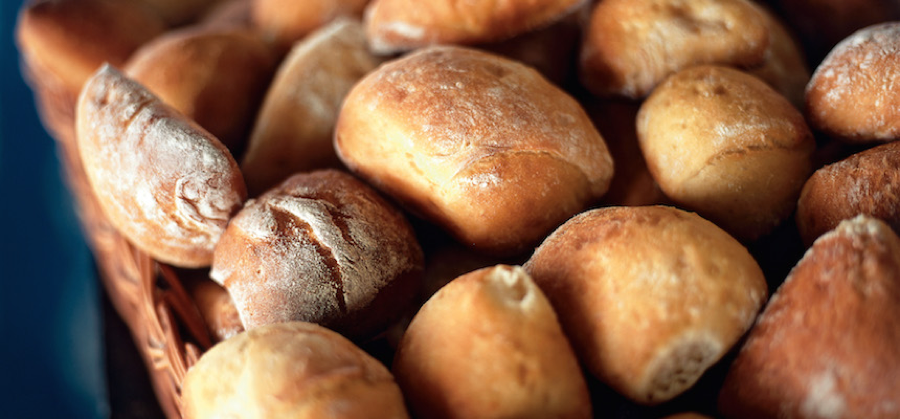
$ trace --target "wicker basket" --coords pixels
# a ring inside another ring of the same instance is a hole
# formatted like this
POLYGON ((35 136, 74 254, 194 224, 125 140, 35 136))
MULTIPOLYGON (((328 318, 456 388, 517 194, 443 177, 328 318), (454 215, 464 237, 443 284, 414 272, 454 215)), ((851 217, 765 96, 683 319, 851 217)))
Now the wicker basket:
POLYGON ((84 234, 96 260, 101 281, 116 310, 127 325, 149 372, 152 384, 162 409, 169 418, 181 418, 181 384, 187 370, 211 344, 205 322, 183 285, 175 269, 157 262, 143 252, 137 249, 108 222, 93 194, 82 166, 75 141, 74 113, 76 98, 52 78, 28 66, 28 62, 22 62, 23 73, 34 94, 38 113, 44 126, 55 140, 67 185, 75 198, 77 214, 84 234))

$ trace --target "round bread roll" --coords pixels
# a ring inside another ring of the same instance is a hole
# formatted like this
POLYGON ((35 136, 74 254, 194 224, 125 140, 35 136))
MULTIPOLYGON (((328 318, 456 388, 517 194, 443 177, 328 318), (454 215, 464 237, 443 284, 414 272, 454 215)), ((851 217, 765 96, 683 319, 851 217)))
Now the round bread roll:
POLYGON ((211 348, 190 368, 185 376, 182 389, 183 414, 186 419, 217 418, 254 419, 258 418, 325 419, 348 419, 377 417, 387 419, 408 418, 400 390, 390 373, 383 365, 339 334, 317 325, 300 322, 292 322, 269 325, 242 333, 211 348))
POLYGON ((845 159, 817 170, 805 184, 798 203, 796 219, 801 236, 807 245, 811 245, 816 238, 838 226, 841 221, 863 214, 878 218, 890 225, 896 231, 900 231, 900 170, 900 142, 892 142, 853 155, 845 159))
POLYGON ((161 262, 187 268, 210 266, 213 250, 231 216, 237 212, 246 198, 246 189, 236 162, 222 143, 195 123, 163 103, 144 88, 109 65, 105 65, 86 83, 78 102, 76 126, 77 142, 88 180, 99 203, 111 223, 136 246, 161 262))
POLYGON ((615 390, 638 403, 655 404, 667 401, 694 385, 703 373, 726 353, 750 327, 767 295, 767 286, 760 267, 744 247, 720 228, 696 215, 672 207, 655 206, 651 207, 608 207, 582 213, 566 222, 542 243, 524 267, 551 302, 582 363, 595 375, 615 390))
POLYGON ((637 118, 637 129, 640 145, 651 173, 667 196, 680 205, 697 212, 742 240, 751 241, 770 232, 794 210, 801 188, 812 170, 811 156, 815 148, 815 142, 800 112, 783 97, 759 79, 734 69, 715 66, 698 66, 678 73, 659 86, 642 105, 637 118))
POLYGON ((362 23, 348 18, 339 18, 296 43, 287 58, 281 64, 258 114, 241 167, 252 197, 284 180, 291 174, 330 167, 337 168, 341 166, 333 145, 334 128, 342 101, 353 85, 366 74, 376 68, 380 60, 368 52, 362 23))
POLYGON ((810 78, 810 71, 806 63, 806 57, 800 44, 780 19, 767 9, 760 6, 764 20, 769 31, 770 47, 767 51, 764 61, 760 66, 747 69, 748 73, 762 79, 780 93, 799 109, 804 109, 805 103, 805 90, 810 78))
POLYGON ((465 245, 493 254, 514 254, 527 250, 563 221, 606 193, 614 167, 604 141, 578 103, 531 69, 513 61, 476 50, 450 46, 425 48, 385 65, 363 78, 347 95, 336 126, 335 143, 339 158, 354 172, 423 217, 444 228, 465 245))
POLYGON ((365 19, 370 46, 373 51, 380 54, 390 54, 438 44, 449 44, 468 45, 501 41, 550 24, 564 17, 585 4, 588 0, 475 1, 461 5, 455 0, 373 0, 366 10, 365 19))
POLYGON ((590 20, 581 52, 580 69, 582 83, 595 94, 602 96, 617 96, 635 99, 644 98, 654 87, 668 76, 691 66, 705 64, 717 64, 747 67, 759 65, 763 62, 770 44, 766 20, 759 8, 747 0, 604 0, 596 6, 590 20))
POLYGON ((393 365, 393 371, 414 416, 425 418, 592 418, 591 407, 587 387, 577 360, 547 299, 521 267, 498 265, 472 272, 455 279, 435 294, 418 312, 401 340, 393 365))
POLYGON ((839 140, 850 143, 878 143, 900 139, 900 72, 896 71, 900 63, 900 22, 890 22, 861 29, 838 44, 817 68, 808 86, 806 96, 807 114, 811 127, 822 131, 839 140))
POLYGON ((285 50, 290 49, 291 45, 316 29, 341 16, 350 16, 360 18, 369 0, 252 0, 251 17, 254 26, 266 33, 281 47, 285 50))
POLYGON ((215 30, 206 28, 191 28, 183 30, 172 31, 149 42, 134 53, 123 70, 127 75, 143 85, 166 103, 193 120, 214 135, 236 154, 243 148, 257 110, 276 66, 274 54, 258 35, 248 30, 236 29, 215 30))
POLYGON ((244 326, 248 329, 271 323, 300 320, 321 324, 355 340, 371 337, 384 330, 410 307, 420 286, 420 278, 423 268, 423 255, 414 233, 401 212, 360 181, 343 172, 325 170, 293 176, 257 199, 249 201, 230 223, 217 248, 210 276, 227 289, 235 302, 244 326))
POLYGON ((165 30, 165 25, 158 16, 145 12, 143 8, 131 2, 112 0, 40 0, 29 2, 21 9, 16 29, 16 39, 24 61, 39 79, 49 79, 65 87, 70 95, 70 103, 73 108, 84 83, 93 75, 104 62, 117 66, 123 65, 133 51, 165 30))
POLYGON ((727 418, 900 418, 900 379, 900 238, 884 223, 865 215, 841 222, 836 229, 819 238, 772 297, 730 369, 719 397, 719 409, 727 418))

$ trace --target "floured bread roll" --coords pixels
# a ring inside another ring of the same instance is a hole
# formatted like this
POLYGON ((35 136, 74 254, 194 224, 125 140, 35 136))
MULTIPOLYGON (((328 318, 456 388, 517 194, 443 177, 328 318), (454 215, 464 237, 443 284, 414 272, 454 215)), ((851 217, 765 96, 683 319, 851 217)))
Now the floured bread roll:
POLYGON ((370 46, 374 52, 384 54, 400 52, 438 44, 449 44, 468 45, 500 41, 553 23, 585 4, 587 0, 478 1, 461 4, 456 0, 373 0, 366 11, 365 18, 370 46))
POLYGON ((86 173, 96 197, 109 221, 136 246, 160 261, 182 267, 207 267, 212 261, 213 249, 232 215, 236 213, 246 198, 246 189, 237 164, 223 144, 195 123, 163 103, 140 85, 108 65, 103 67, 86 83, 78 102, 76 126, 77 142, 86 173))
POLYGON ((744 247, 721 229, 698 216, 672 207, 608 207, 583 213, 569 220, 544 241, 524 267, 551 302, 580 359, 591 372, 618 392, 639 403, 656 404, 669 400, 691 387, 709 367, 718 361, 750 327, 767 295, 767 285, 760 267, 744 247))
POLYGON ((680 205, 697 212, 742 240, 752 241, 770 232, 793 212, 803 184, 812 170, 812 154, 815 143, 801 113, 783 97, 759 79, 735 69, 715 66, 698 66, 679 72, 662 83, 642 105, 637 118, 637 129, 640 145, 651 173, 667 196, 680 205))
POLYGON ((249 329, 272 323, 298 320, 318 323, 356 340, 365 339, 383 331, 410 307, 420 286, 423 256, 414 233, 401 212, 360 181, 343 172, 326 170, 293 176, 257 199, 249 201, 230 223, 217 248, 210 276, 228 290, 235 302, 244 326, 249 329))
POLYGON ((252 197, 284 180, 291 174, 342 165, 334 150, 333 139, 334 128, 343 99, 355 83, 379 64, 380 60, 368 52, 362 26, 359 21, 341 18, 316 31, 295 44, 291 52, 282 63, 270 87, 257 117, 241 166, 252 197))
POLYGON ((890 22, 862 29, 839 43, 818 66, 807 88, 806 103, 810 126, 844 142, 853 143, 879 143, 900 139, 900 72, 896 71, 900 63, 900 22, 890 22))
POLYGON ((460 276, 438 291, 418 312, 401 340, 393 365, 393 371, 414 416, 426 418, 592 418, 591 407, 587 387, 577 360, 549 302, 521 267, 497 265, 460 276))
POLYGON ((819 238, 772 297, 730 369, 719 398, 719 409, 727 418, 900 418, 900 379, 900 244, 900 239, 885 223, 866 216, 860 216, 840 223, 836 229, 819 238))
POLYGON ((291 45, 316 29, 339 17, 345 16, 361 18, 363 10, 370 0, 252 0, 251 11, 251 19, 253 25, 269 36, 282 48, 286 50, 290 49, 291 45))
POLYGON ((236 153, 243 149, 254 118, 276 65, 275 55, 258 35, 248 30, 224 29, 190 28, 183 30, 169 32, 146 44, 134 53, 123 70, 127 75, 143 85, 165 102, 206 129, 236 153))
POLYGON ((317 325, 299 322, 268 325, 242 333, 216 345, 202 355, 198 362, 187 371, 182 388, 183 415, 187 419, 215 418, 256 419, 263 418, 318 419, 356 419, 369 418, 402 419, 408 417, 400 390, 389 371, 383 365, 339 334, 317 325))
POLYGON ((427 48, 386 64, 362 79, 346 98, 336 126, 335 143, 338 154, 347 167, 412 210, 444 228, 464 244, 494 254, 514 254, 532 247, 552 229, 606 193, 614 165, 604 142, 579 103, 541 77, 535 70, 501 57, 463 47, 441 46, 427 48))
POLYGON ((760 8, 747 0, 604 0, 594 9, 585 37, 580 60, 580 73, 583 84, 595 94, 603 96, 618 96, 636 99, 646 96, 659 83, 671 74, 692 66, 704 64, 715 64, 746 67, 756 66, 763 62, 770 44, 768 29, 760 8))

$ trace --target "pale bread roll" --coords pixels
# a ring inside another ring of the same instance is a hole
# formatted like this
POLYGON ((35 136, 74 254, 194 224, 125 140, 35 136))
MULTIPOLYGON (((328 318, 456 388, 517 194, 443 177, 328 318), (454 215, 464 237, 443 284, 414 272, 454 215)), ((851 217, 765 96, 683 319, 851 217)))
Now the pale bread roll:
POLYGON ((480 250, 497 254, 513 254, 527 250, 563 221, 606 193, 614 167, 606 145, 579 104, 530 68, 501 57, 462 47, 443 46, 427 48, 386 64, 362 79, 346 98, 337 123, 335 142, 339 157, 355 173, 417 213, 453 234, 460 242, 480 250))
POLYGON ((642 105, 637 118, 638 139, 649 169, 664 193, 676 203, 699 213, 743 241, 751 241, 769 233, 792 213, 803 185, 812 170, 812 154, 816 145, 801 113, 782 96, 759 79, 735 69, 716 66, 697 66, 677 73, 662 83, 642 105))
POLYGON ((182 390, 183 415, 187 419, 214 418, 256 419, 263 418, 318 419, 338 419, 371 418, 400 419, 408 417, 400 391, 390 372, 383 365, 339 334, 317 325, 299 322, 269 325, 242 333, 218 344, 203 354, 198 362, 189 369, 184 379, 182 390))
POLYGON ((632 400, 644 404, 658 404, 671 399, 691 387, 710 366, 719 361, 751 326, 767 295, 767 286, 761 269, 743 246, 718 227, 694 214, 671 207, 608 207, 582 213, 568 221, 544 241, 524 267, 551 302, 582 363, 596 376, 615 390, 632 400))
POLYGON ((421 285, 423 256, 414 233, 401 212, 366 185, 346 173, 334 169, 294 175, 257 199, 251 201, 234 217, 216 248, 210 277, 225 287, 234 300, 244 326, 249 329, 276 322, 305 321, 321 324, 356 340, 363 340, 382 332, 410 308, 421 285))
POLYGON ((214 248, 232 215, 238 211, 246 198, 246 189, 237 164, 223 144, 195 123, 162 102, 139 84, 129 79, 113 67, 105 65, 86 83, 78 102, 76 128, 78 146, 88 179, 104 213, 115 227, 136 246, 160 261, 182 267, 202 267, 211 264, 214 248))
POLYGON ((346 18, 340 18, 314 32, 295 44, 291 52, 281 64, 258 113, 241 168, 253 197, 287 178, 291 174, 325 168, 342 167, 333 146, 334 128, 343 99, 355 83, 382 61, 368 52, 363 27, 359 21, 346 18))
POLYGON ((581 81, 593 94, 639 99, 649 94, 656 85, 672 74, 694 65, 715 64, 745 67, 757 66, 763 62, 770 44, 768 28, 760 9, 748 0, 605 0, 596 5, 586 32, 579 63, 581 81))
POLYGON ((244 148, 253 120, 276 67, 276 59, 272 50, 252 31, 240 29, 215 29, 193 27, 176 31, 171 31, 149 42, 136 51, 123 69, 127 75, 143 85, 166 103, 193 120, 214 135, 236 154, 244 148))
POLYGON ((414 415, 426 418, 592 418, 591 406, 585 380, 571 347, 548 300, 520 266, 497 265, 460 276, 439 290, 418 312, 401 340, 393 365, 393 371, 414 415))
POLYGON ((900 22, 890 22, 861 29, 837 44, 816 69, 808 86, 806 96, 806 112, 811 127, 847 143, 882 143, 900 139, 900 72, 896 71, 900 63, 900 22))
POLYGON ((840 222, 837 228, 819 238, 773 295, 730 369, 719 398, 719 410, 729 418, 900 418, 900 379, 900 238, 883 222, 865 215, 840 222))
POLYGON ((469 45, 501 41, 550 24, 561 19, 585 4, 587 0, 541 0, 519 1, 512 0, 467 2, 464 6, 454 0, 373 0, 365 12, 365 20, 371 49, 378 54, 391 54, 439 44, 469 45))

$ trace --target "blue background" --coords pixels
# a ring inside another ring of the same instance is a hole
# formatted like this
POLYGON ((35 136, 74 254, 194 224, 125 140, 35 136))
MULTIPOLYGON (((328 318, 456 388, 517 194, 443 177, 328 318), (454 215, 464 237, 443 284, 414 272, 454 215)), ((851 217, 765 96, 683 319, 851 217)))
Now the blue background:
POLYGON ((13 34, 16 16, 22 0, 0 1, 0 87, 0 236, 0 400, 5 418, 92 418, 108 416, 109 408, 106 400, 100 291, 91 257, 77 224, 71 199, 63 183, 54 143, 40 125, 30 91, 22 79, 13 34))

